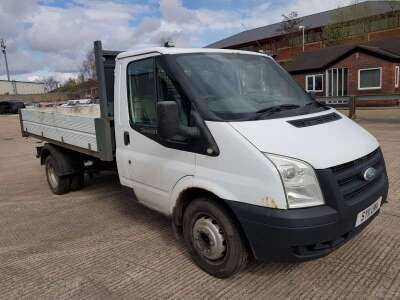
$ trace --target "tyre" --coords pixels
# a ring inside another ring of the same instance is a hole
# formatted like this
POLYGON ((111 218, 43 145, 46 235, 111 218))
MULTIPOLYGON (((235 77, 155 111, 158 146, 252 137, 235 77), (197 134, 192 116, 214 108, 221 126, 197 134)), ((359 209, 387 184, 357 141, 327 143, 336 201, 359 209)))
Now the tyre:
POLYGON ((69 192, 70 188, 70 178, 67 176, 59 176, 59 168, 56 160, 50 155, 46 158, 45 163, 45 165, 47 181, 51 190, 54 194, 61 195, 66 193, 69 192))
POLYGON ((200 198, 191 202, 184 212, 183 221, 183 230, 184 238, 193 259, 198 266, 206 272, 218 278, 226 278, 240 271, 246 266, 248 259, 248 253, 245 241, 236 222, 228 211, 221 205, 207 198, 200 198))
POLYGON ((72 191, 76 191, 82 189, 84 186, 84 173, 83 171, 75 174, 71 175, 70 180, 70 188, 72 191))

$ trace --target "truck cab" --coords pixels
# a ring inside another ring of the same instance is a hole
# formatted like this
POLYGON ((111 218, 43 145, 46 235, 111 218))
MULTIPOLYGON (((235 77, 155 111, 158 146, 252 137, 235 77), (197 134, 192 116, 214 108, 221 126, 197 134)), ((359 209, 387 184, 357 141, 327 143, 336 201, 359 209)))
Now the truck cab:
POLYGON ((96 157, 115 161, 121 184, 133 189, 138 200, 145 205, 170 217, 176 232, 182 234, 195 263, 208 273, 221 278, 230 276, 243 269, 250 256, 262 260, 287 261, 302 261, 325 256, 349 240, 367 226, 378 214, 387 197, 388 183, 384 159, 377 140, 364 129, 335 109, 319 104, 303 91, 283 68, 267 55, 244 51, 208 49, 186 49, 160 47, 136 51, 116 53, 112 64, 114 84, 104 83, 103 62, 97 61, 101 94, 113 99, 112 104, 100 103, 105 124, 112 124, 107 136, 98 139, 99 149, 106 146, 104 140, 112 142, 112 150, 107 151, 108 155, 96 157))

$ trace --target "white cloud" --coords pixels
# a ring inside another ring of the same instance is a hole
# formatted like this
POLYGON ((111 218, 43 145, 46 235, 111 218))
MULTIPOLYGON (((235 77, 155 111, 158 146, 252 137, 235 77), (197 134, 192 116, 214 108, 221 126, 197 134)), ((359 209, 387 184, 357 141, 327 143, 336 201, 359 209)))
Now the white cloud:
MULTIPOLYGON (((79 71, 83 59, 92 46, 93 41, 99 39, 104 40, 106 47, 123 49, 127 48, 133 37, 134 30, 129 26, 129 22, 135 19, 138 15, 148 11, 148 7, 144 5, 134 5, 115 3, 108 1, 98 1, 82 2, 76 1, 74 5, 63 8, 40 5, 34 0, 11 1, 3 0, 0 4, 0 20, 1 36, 7 40, 7 48, 11 75, 27 74, 35 70, 39 72, 54 72, 75 73, 79 71)), ((4 75, 3 58, 0 58, 0 75, 4 75)))
POLYGON ((184 8, 181 1, 179 0, 160 0, 160 11, 163 18, 166 22, 176 23, 181 24, 193 23, 197 21, 194 18, 194 11, 184 8))
POLYGON ((1 11, 5 14, 7 14, 16 17, 26 16, 29 13, 38 9, 38 4, 36 0, 17 0, 19 1, 11 0, 2 0, 0 4, 1 11))
POLYGON ((39 7, 36 2, 36 0, 22 0, 18 1, 12 0, 2 0, 0 3, 0 32, 1 38, 13 39, 21 34, 21 26, 24 21, 28 18, 30 13, 35 13, 39 7))
MULTIPOLYGON (((350 0, 333 0, 329 1, 313 0, 297 0, 287 1, 283 4, 277 5, 270 1, 240 10, 212 10, 203 8, 194 10, 185 8, 180 0, 160 0, 160 6, 161 20, 158 24, 158 28, 153 26, 150 31, 140 27, 136 31, 136 36, 140 35, 145 45, 153 43, 161 44, 159 42, 172 38, 178 46, 203 46, 212 41, 204 41, 204 36, 210 33, 217 32, 225 32, 227 36, 248 29, 268 25, 282 20, 282 14, 286 14, 292 11, 296 11, 302 16, 335 8, 348 2, 350 0)), ((153 20, 153 25, 158 21, 153 20)))
MULTIPOLYGON (((245 9, 212 10, 207 8, 189 9, 182 4, 182 0, 160 0, 156 4, 153 0, 144 5, 108 0, 75 0, 65 7, 50 6, 54 0, 0 0, 0 19, 1 37, 7 38, 10 69, 16 78, 33 78, 51 73, 61 79, 77 74, 87 51, 91 49, 93 40, 101 39, 104 43, 104 48, 121 50, 160 45, 167 40, 174 40, 177 46, 202 46, 243 30, 281 21, 283 12, 297 11, 302 16, 338 7, 350 0, 289 0, 279 5, 268 0, 261 4, 251 4, 245 9)), ((0 75, 4 75, 3 59, 0 59, 0 75)))
POLYGON ((39 13, 32 18, 32 26, 27 35, 29 44, 33 50, 45 52, 66 53, 86 50, 91 41, 98 39, 104 39, 108 43, 115 46, 124 45, 131 37, 133 31, 129 26, 129 22, 139 14, 145 12, 147 7, 139 5, 128 5, 105 2, 92 1, 87 4, 66 8, 50 7, 42 6, 39 13))

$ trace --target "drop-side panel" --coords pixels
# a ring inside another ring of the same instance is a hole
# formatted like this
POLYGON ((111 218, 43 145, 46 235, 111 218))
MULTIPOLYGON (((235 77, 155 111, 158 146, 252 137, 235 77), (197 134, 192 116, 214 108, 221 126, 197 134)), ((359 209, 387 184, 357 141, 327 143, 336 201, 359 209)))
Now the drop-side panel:
POLYGON ((96 136, 95 123, 96 117, 87 115, 77 116, 79 115, 71 115, 47 111, 42 111, 35 109, 23 109, 21 112, 23 131, 37 136, 42 137, 88 150, 97 152, 98 148, 96 136))

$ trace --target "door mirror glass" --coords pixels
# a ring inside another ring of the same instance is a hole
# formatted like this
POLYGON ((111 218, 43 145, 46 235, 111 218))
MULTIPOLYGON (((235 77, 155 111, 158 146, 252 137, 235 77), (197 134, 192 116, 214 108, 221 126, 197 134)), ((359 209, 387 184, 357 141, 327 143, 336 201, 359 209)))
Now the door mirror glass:
POLYGON ((179 135, 190 138, 200 137, 200 130, 196 127, 191 127, 182 125, 180 121, 178 105, 175 101, 162 101, 157 104, 157 114, 158 124, 157 129, 159 136, 163 139, 168 140, 173 138, 179 135))
POLYGON ((157 115, 158 123, 157 130, 160 137, 164 139, 170 139, 179 134, 179 126, 180 125, 178 107, 176 102, 172 101, 164 101, 157 104, 157 115))

